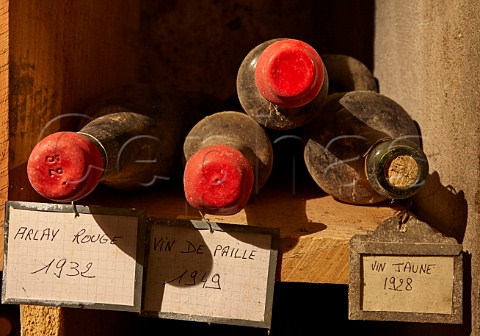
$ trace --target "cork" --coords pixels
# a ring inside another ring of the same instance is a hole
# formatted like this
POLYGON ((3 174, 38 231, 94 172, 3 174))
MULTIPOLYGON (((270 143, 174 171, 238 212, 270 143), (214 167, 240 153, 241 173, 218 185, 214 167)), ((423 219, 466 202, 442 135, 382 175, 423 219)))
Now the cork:
POLYGON ((394 187, 404 189, 408 188, 415 184, 418 178, 419 167, 415 159, 410 156, 406 155, 400 155, 391 160, 391 161, 386 168, 387 174, 387 179, 388 183, 394 187))

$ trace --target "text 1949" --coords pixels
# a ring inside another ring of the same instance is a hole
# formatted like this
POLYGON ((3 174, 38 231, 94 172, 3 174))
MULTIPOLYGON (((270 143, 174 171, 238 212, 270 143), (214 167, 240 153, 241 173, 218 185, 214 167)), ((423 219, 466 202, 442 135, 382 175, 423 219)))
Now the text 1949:
POLYGON ((220 274, 216 273, 210 276, 205 272, 202 273, 196 270, 190 271, 188 269, 172 280, 165 282, 168 283, 175 283, 178 285, 189 286, 193 286, 198 284, 203 283, 202 287, 212 289, 221 289, 220 280, 220 274))

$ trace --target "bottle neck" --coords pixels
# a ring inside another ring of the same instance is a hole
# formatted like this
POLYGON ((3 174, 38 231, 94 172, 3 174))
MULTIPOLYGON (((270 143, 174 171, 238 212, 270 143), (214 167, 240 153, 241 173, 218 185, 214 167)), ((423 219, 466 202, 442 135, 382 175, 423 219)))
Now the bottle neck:
POLYGON ((105 168, 103 179, 105 181, 122 179, 122 176, 132 176, 135 172, 139 178, 141 169, 153 169, 156 162, 160 163, 156 158, 156 154, 155 149, 159 147, 161 139, 155 134, 161 134, 154 129, 158 124, 154 119, 144 114, 132 112, 112 112, 95 118, 77 132, 87 137, 95 144, 102 156, 105 168))
POLYGON ((76 133, 86 137, 90 140, 90 142, 94 144, 98 151, 102 159, 102 166, 103 170, 102 175, 103 176, 108 166, 108 159, 107 152, 101 141, 100 141, 92 135, 81 131, 76 132, 76 133))
POLYGON ((365 172, 368 180, 374 190, 381 195, 390 199, 403 199, 408 198, 416 194, 424 183, 428 175, 429 166, 427 158, 425 154, 415 142, 401 138, 396 139, 384 138, 375 143, 366 154, 365 163, 365 172))

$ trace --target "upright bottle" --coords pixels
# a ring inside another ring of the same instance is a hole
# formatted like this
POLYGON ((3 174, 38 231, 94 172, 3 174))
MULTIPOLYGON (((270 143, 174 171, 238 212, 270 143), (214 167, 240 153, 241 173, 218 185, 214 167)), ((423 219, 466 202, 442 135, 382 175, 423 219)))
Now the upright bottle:
POLYGON ((216 104, 215 100, 202 94, 176 91, 149 84, 129 84, 112 91, 89 106, 85 112, 87 122, 81 123, 77 132, 71 131, 53 133, 40 141, 32 150, 27 165, 27 174, 32 187, 41 195, 54 201, 67 202, 78 200, 92 192, 100 182, 109 187, 122 190, 136 190, 153 187, 177 176, 182 167, 182 147, 184 138, 192 126, 205 115, 214 111, 216 104))
POLYGON ((302 130, 306 144, 304 150, 304 159, 309 173, 320 188, 338 200, 353 204, 373 204, 388 199, 401 199, 408 198, 416 194, 424 183, 428 173, 428 160, 421 148, 421 138, 417 125, 401 106, 388 97, 372 91, 353 91, 349 92, 332 94, 316 119, 302 130))
POLYGON ((265 127, 278 130, 287 130, 297 128, 306 124, 314 118, 328 93, 328 75, 322 60, 320 56, 312 46, 300 40, 284 38, 279 38, 266 41, 258 45, 247 54, 239 67, 236 84, 238 97, 244 111, 260 124, 265 127))
POLYGON ((256 121, 243 112, 231 111, 223 111, 209 115, 198 122, 190 131, 185 139, 183 148, 185 164, 184 175, 184 190, 186 199, 191 206, 206 214, 225 215, 232 215, 237 213, 245 207, 251 195, 258 192, 266 183, 271 173, 273 162, 273 150, 270 140, 265 131, 256 121))

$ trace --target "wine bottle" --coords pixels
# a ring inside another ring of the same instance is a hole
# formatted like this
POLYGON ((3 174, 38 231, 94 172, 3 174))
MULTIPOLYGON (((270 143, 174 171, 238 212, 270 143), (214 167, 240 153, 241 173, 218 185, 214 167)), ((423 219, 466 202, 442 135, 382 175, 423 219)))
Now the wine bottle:
POLYGON ((322 54, 321 56, 327 71, 329 80, 328 94, 338 93, 352 91, 370 91, 379 92, 378 82, 368 67, 362 62, 353 56, 341 54, 322 54))
POLYGON ((193 126, 185 139, 183 149, 185 166, 183 179, 185 196, 190 205, 205 214, 224 215, 234 215, 243 209, 253 193, 258 193, 265 184, 271 173, 273 162, 273 151, 271 142, 265 131, 255 120, 245 113, 236 111, 221 111, 205 117, 193 126))
POLYGON ((421 137, 416 123, 399 104, 382 94, 371 91, 352 91, 330 95, 321 112, 316 119, 301 130, 306 143, 304 150, 304 159, 308 170, 313 179, 321 189, 340 201, 353 204, 373 204, 388 199, 403 199, 411 197, 418 192, 428 175, 428 160, 421 148, 421 137))
POLYGON ((328 75, 322 60, 320 56, 312 46, 300 40, 284 38, 278 38, 262 42, 251 50, 243 60, 238 70, 236 84, 238 97, 244 111, 264 127, 279 130, 287 130, 300 127, 311 121, 318 112, 328 92, 328 75))
POLYGON ((54 201, 67 202, 78 200, 90 194, 100 182, 108 187, 121 190, 138 190, 152 187, 181 176, 182 160, 182 147, 185 136, 193 125, 204 116, 213 112, 217 103, 213 97, 199 93, 183 92, 150 84, 136 83, 120 87, 108 93, 87 107, 78 131, 62 131, 48 135, 33 148, 27 164, 27 173, 31 185, 39 194, 54 201))

